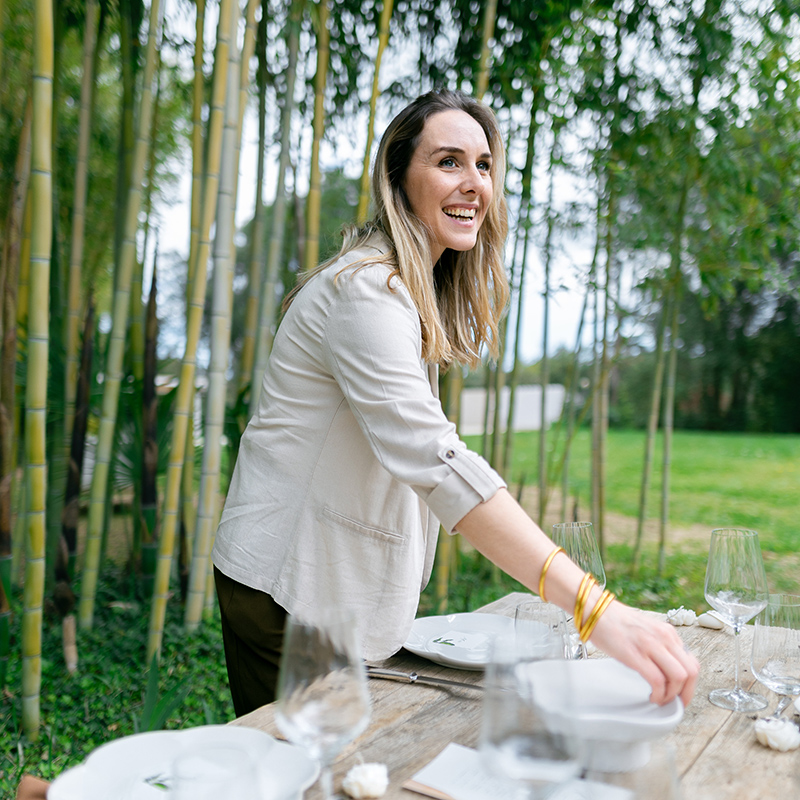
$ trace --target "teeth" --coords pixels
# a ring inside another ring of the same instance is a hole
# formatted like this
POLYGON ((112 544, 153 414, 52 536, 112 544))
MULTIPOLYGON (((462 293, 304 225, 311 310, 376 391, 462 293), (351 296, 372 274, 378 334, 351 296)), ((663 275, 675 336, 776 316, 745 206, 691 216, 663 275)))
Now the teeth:
POLYGON ((467 219, 473 219, 477 211, 473 208, 470 209, 466 208, 450 208, 448 209, 444 209, 444 213, 452 217, 467 219))

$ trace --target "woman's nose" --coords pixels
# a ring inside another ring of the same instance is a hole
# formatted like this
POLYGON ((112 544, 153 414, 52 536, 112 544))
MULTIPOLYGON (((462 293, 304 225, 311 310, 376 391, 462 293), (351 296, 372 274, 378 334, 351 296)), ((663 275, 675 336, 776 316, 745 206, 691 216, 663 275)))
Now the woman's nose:
POLYGON ((481 194, 485 188, 484 176, 476 166, 471 167, 467 167, 462 177, 461 189, 464 194, 481 194))

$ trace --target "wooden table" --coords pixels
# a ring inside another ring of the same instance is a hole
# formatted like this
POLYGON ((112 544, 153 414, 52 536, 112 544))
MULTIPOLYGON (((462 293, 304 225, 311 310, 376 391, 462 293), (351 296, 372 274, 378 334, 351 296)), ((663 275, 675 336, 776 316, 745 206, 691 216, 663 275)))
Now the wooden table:
MULTIPOLYGON (((695 696, 682 721, 666 740, 675 747, 683 800, 794 800, 800 797, 800 750, 783 753, 765 748, 755 740, 752 716, 728 711, 712 705, 706 697, 711 689, 733 684, 734 641, 731 633, 694 626, 676 629, 703 667, 695 696)), ((477 747, 481 717, 481 692, 469 689, 444 690, 419 684, 412 685, 371 678, 372 717, 368 730, 337 759, 334 770, 336 789, 347 771, 362 758, 366 762, 383 762, 389 766, 390 784, 386 800, 419 800, 421 795, 401 788, 403 783, 431 760, 450 742, 477 747)), ((403 651, 377 666, 479 684, 483 674, 442 667, 403 651)), ((273 705, 265 706, 231 723, 261 729, 275 736, 280 736, 273 720, 273 705)), ((742 684, 766 695, 770 694, 753 679, 748 666, 752 627, 748 626, 742 634, 742 684)), ((512 616, 516 603, 531 596, 515 592, 479 610, 512 616)), ((316 785, 306 793, 306 800, 316 800, 321 796, 316 785)), ((774 708, 775 696, 770 696, 770 708, 774 708)))

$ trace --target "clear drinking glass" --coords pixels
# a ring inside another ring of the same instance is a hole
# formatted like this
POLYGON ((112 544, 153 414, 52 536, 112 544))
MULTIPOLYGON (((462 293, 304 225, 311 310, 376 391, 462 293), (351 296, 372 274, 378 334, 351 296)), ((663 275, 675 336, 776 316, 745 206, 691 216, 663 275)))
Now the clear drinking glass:
POLYGON ((767 605, 755 619, 755 624, 751 665, 754 676, 766 687, 781 696, 773 716, 778 718, 795 697, 800 696, 800 596, 783 594, 771 594, 767 605))
MULTIPOLYGON (((606 576, 598 544, 593 531, 592 522, 564 522, 553 525, 552 541, 557 545, 563 547, 570 559, 584 571, 592 574, 600 588, 604 589, 606 585, 606 576)), ((585 644, 581 641, 581 657, 585 659, 588 655, 585 644)), ((577 630, 580 621, 574 621, 577 630)))
POLYGON ((534 599, 526 601, 520 602, 515 609, 515 638, 529 642, 542 641, 544 646, 549 650, 552 636, 561 642, 562 657, 571 658, 571 645, 566 613, 559 607, 551 603, 534 599))
POLYGON ((712 531, 705 583, 705 596, 710 605, 733 627, 735 643, 734 689, 716 689, 709 693, 709 700, 716 705, 730 710, 750 712, 762 709, 767 705, 766 699, 760 695, 745 691, 740 685, 739 669, 740 655, 740 635, 743 625, 766 607, 768 599, 767 582, 758 535, 755 531, 736 529, 719 529, 712 531))
POLYGON ((499 638, 495 641, 490 662, 487 666, 484 685, 483 716, 480 747, 487 769, 516 782, 526 790, 528 800, 538 800, 574 778, 580 767, 579 748, 571 712, 572 694, 569 671, 564 668, 563 641, 553 633, 545 633, 532 641, 509 636, 499 638))
POLYGON ((371 713, 364 666, 360 655, 355 622, 352 614, 342 611, 328 613, 323 620, 312 625, 294 617, 288 619, 284 636, 283 653, 279 674, 276 723, 289 741, 304 747, 321 765, 321 786, 325 800, 333 798, 331 764, 340 751, 366 729, 371 713))

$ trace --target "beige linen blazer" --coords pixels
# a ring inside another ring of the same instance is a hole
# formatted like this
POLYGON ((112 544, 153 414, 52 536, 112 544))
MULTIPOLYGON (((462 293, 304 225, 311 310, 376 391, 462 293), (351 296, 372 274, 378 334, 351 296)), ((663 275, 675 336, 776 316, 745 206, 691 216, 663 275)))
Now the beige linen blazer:
POLYGON ((297 295, 279 328, 263 383, 259 407, 244 434, 213 550, 214 565, 234 580, 267 593, 288 611, 312 621, 331 605, 349 607, 357 614, 365 658, 377 659, 389 656, 403 645, 414 619, 420 592, 430 577, 435 551, 439 519, 448 533, 471 509, 505 485, 498 474, 460 441, 436 397, 436 370, 422 362, 420 319, 411 297, 397 277, 388 286, 389 266, 369 262, 369 256, 387 251, 386 239, 375 237, 369 246, 351 252, 310 280, 297 295))

